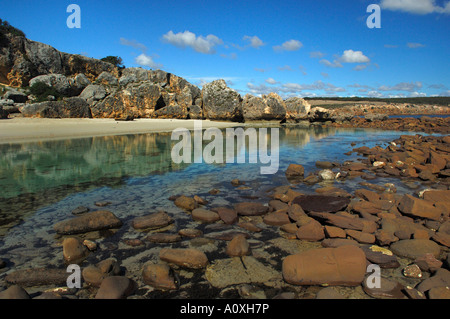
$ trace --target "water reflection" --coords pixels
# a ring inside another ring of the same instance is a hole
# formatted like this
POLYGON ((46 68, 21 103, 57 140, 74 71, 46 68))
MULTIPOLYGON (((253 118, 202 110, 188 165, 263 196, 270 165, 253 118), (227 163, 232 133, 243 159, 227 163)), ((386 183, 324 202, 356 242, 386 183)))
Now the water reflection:
MULTIPOLYGON (((114 136, 19 144, 9 144, 0 145, 0 186, 2 190, 0 198, 6 199, 24 194, 35 193, 58 187, 80 185, 84 183, 94 183, 102 179, 120 178, 130 176, 144 176, 157 173, 164 173, 185 168, 187 164, 175 164, 171 158, 171 149, 177 141, 171 141, 171 133, 156 133, 150 134, 114 136)), ((280 146, 297 148, 307 145, 312 139, 317 140, 336 133, 336 128, 313 127, 308 129, 288 128, 280 128, 280 146)), ((235 147, 235 154, 248 153, 248 143, 245 143, 245 149, 239 149, 236 142, 235 147)), ((203 141, 203 148, 208 145, 209 141, 203 141)))

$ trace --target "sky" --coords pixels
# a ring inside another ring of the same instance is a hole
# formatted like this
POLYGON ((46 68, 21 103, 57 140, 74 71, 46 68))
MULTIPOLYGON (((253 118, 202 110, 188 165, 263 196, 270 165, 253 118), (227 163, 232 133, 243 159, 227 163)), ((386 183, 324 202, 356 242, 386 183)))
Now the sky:
POLYGON ((149 1, 136 0, 130 1, 22 0, 18 1, 1 1, 0 6, 0 17, 24 32, 29 39, 48 44, 61 51, 96 58, 112 55, 122 57, 125 67, 142 67, 148 69, 160 69, 182 77, 199 87, 216 79, 223 79, 243 96, 247 94, 258 95, 274 92, 285 98, 292 96, 309 97, 342 96, 389 97, 450 96, 450 0, 281 0, 275 1, 257 0, 199 1, 195 0, 149 1), (73 20, 75 11, 67 9, 72 3, 80 7, 79 20, 73 20), (80 21, 80 28, 68 28, 68 18, 71 22, 80 21), (370 28, 371 23, 378 23, 379 28, 370 28), (377 8, 368 10, 373 3, 377 8))

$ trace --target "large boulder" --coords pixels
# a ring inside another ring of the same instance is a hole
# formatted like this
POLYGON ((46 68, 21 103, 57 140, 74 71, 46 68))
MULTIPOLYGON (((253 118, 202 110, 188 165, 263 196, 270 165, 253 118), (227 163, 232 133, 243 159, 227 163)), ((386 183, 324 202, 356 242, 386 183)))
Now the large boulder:
POLYGON ((84 89, 79 96, 81 98, 85 100, 90 104, 96 101, 102 100, 102 99, 106 97, 107 93, 104 87, 100 85, 90 84, 92 85, 89 85, 85 88, 84 89))
POLYGON ((261 97, 256 97, 249 94, 245 95, 242 104, 242 111, 243 117, 245 122, 252 121, 257 121, 266 120, 270 121, 274 120, 281 121, 286 118, 286 106, 283 100, 278 94, 274 93, 269 93, 268 95, 264 95, 261 97))
POLYGON ((204 115, 206 119, 215 120, 242 121, 242 117, 241 98, 238 92, 228 87, 225 81, 221 79, 209 83, 203 86, 202 90, 204 115))
POLYGON ((24 103, 28 101, 28 96, 24 93, 14 89, 10 89, 4 94, 3 99, 10 100, 14 101, 14 103, 24 103))
POLYGON ((91 108, 92 112, 94 118, 125 118, 129 116, 135 117, 150 118, 154 111, 165 106, 165 104, 161 96, 161 89, 158 85, 148 82, 143 82, 135 85, 129 85, 126 89, 118 90, 97 103, 91 108))
POLYGON ((77 97, 72 97, 70 98, 66 98, 60 101, 50 101, 44 102, 25 105, 20 111, 26 117, 54 118, 92 118, 91 110, 89 106, 85 100, 81 98, 77 97))
POLYGON ((299 285, 331 285, 354 286, 360 285, 364 278, 366 271, 366 258, 362 248, 350 245, 334 248, 322 248, 305 251, 299 254, 287 256, 283 261, 282 268, 283 279, 290 284, 299 285))
POLYGON ((285 100, 286 112, 286 117, 287 121, 294 122, 296 122, 302 120, 307 119, 309 111, 311 110, 311 106, 307 101, 302 98, 296 97, 292 97, 285 100))

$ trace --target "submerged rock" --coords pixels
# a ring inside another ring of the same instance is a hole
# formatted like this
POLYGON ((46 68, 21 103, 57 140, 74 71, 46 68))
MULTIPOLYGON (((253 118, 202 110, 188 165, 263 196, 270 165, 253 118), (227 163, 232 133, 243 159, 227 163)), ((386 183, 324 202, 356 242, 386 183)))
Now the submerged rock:
POLYGON ((122 226, 122 221, 115 216, 112 212, 108 211, 96 211, 94 212, 90 212, 74 218, 60 222, 54 225, 54 230, 59 234, 64 234, 66 235, 83 233, 98 230, 108 229, 113 228, 117 228, 122 226))

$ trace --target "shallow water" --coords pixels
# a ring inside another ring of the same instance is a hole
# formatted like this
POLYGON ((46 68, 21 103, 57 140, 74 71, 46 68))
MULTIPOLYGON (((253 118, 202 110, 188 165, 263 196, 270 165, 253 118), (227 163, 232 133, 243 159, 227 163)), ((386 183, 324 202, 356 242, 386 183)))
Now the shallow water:
MULTIPOLYGON (((272 175, 261 175, 260 167, 267 164, 236 163, 212 164, 201 163, 185 164, 175 164, 171 157, 171 149, 179 141, 172 141, 170 133, 162 133, 88 138, 32 143, 0 145, 0 231, 0 257, 8 259, 17 266, 59 266, 61 262, 61 249, 55 241, 53 226, 56 222, 73 217, 71 211, 79 206, 85 206, 93 210, 98 210, 94 203, 102 201, 111 202, 105 209, 112 211, 127 224, 134 218, 162 209, 175 217, 176 230, 193 224, 191 218, 175 206, 168 198, 172 195, 183 194, 187 196, 197 195, 209 201, 208 207, 225 206, 252 199, 259 199, 263 202, 268 203, 267 191, 277 186, 289 184, 284 173, 290 163, 303 164, 306 174, 316 170, 315 162, 319 160, 341 162, 358 159, 356 154, 344 155, 355 147, 379 145, 385 147, 387 143, 405 133, 358 129, 342 129, 314 126, 308 128, 279 127, 279 171, 272 175), (246 182, 243 188, 232 187, 230 181, 236 178, 246 182), (219 189, 219 193, 215 195, 208 193, 212 189, 219 189)), ((399 193, 410 191, 397 179, 382 178, 369 181, 374 184, 395 183, 399 193)), ((343 183, 335 182, 335 186, 351 191, 360 188, 360 177, 343 183)), ((116 235, 120 238, 133 238, 138 235, 129 227, 122 227, 116 235)), ((323 185, 308 186, 301 184, 293 186, 299 191, 313 193, 314 189, 323 185)), ((248 148, 237 151, 248 154, 248 148)), ((205 140, 203 147, 210 142, 205 140)))

